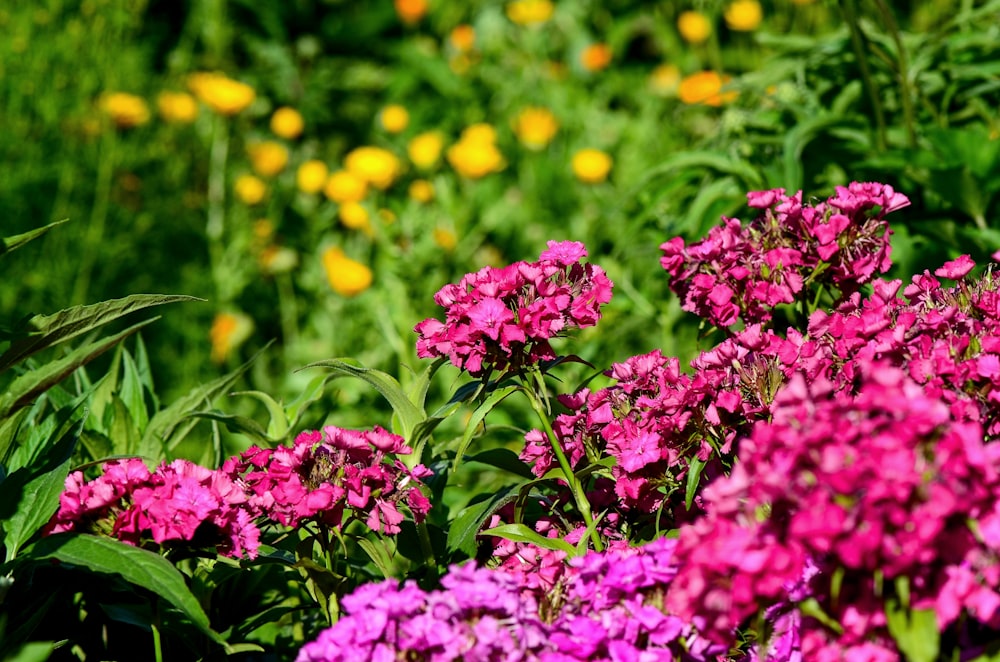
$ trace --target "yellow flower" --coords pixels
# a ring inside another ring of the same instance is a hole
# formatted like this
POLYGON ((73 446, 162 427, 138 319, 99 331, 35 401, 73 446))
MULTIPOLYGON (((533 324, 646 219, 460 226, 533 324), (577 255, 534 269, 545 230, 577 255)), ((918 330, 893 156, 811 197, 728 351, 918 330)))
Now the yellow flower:
POLYGON ((403 106, 396 104, 392 104, 383 108, 379 116, 380 123, 385 130, 390 133, 399 133, 405 130, 409 122, 409 115, 407 111, 403 106))
POLYGON ((252 319, 242 312, 221 312, 216 314, 209 332, 211 347, 211 360, 217 364, 224 363, 232 351, 248 339, 254 327, 252 319))
POLYGON ((609 45, 602 43, 588 45, 581 53, 581 63, 585 69, 592 72, 596 72, 604 69, 610 64, 613 55, 609 45))
POLYGON ((371 231, 370 222, 370 217, 366 208, 357 202, 346 202, 341 204, 338 210, 338 217, 342 225, 350 229, 361 230, 367 232, 371 231))
POLYGON ((234 189, 237 196, 242 202, 248 205, 255 205, 261 202, 264 198, 267 192, 267 185, 260 179, 252 175, 242 175, 235 180, 234 189))
POLYGON ((255 100, 255 90, 250 86, 217 73, 200 72, 189 75, 188 80, 188 87, 197 97, 214 111, 223 115, 234 115, 246 109, 255 100))
POLYGON ((677 66, 670 64, 661 64, 654 69, 650 74, 649 83, 651 90, 656 94, 663 96, 671 95, 676 93, 681 77, 680 71, 677 66))
POLYGON ((537 151, 545 148, 551 141, 557 132, 559 125, 555 117, 548 109, 539 107, 528 107, 521 111, 515 122, 514 131, 521 143, 529 149, 537 151))
POLYGON ((407 152, 410 160, 417 168, 425 170, 432 168, 438 161, 443 147, 444 139, 441 133, 436 131, 428 131, 420 134, 414 137, 407 145, 407 152))
POLYGON ((345 168, 370 184, 381 190, 387 189, 399 175, 401 168, 399 160, 393 153, 381 148, 370 146, 364 146, 355 149, 346 155, 344 162, 345 168))
POLYGON ((328 174, 328 170, 327 166, 323 161, 317 160, 310 160, 301 164, 297 170, 296 175, 296 184, 299 190, 308 194, 315 194, 322 190, 327 182, 328 174))
POLYGON ((326 197, 332 201, 341 204, 352 202, 360 202, 367 195, 367 182, 356 174, 346 170, 341 170, 331 173, 324 186, 323 191, 326 197))
POLYGON ((371 270, 365 265, 346 256, 340 248, 332 247, 325 250, 322 255, 322 262, 329 284, 334 291, 343 296, 352 297, 366 290, 371 286, 373 278, 371 270))
POLYGON ((254 171, 261 176, 268 177, 275 176, 283 170, 287 164, 289 156, 288 151, 282 144, 274 141, 266 141, 252 144, 246 148, 254 171))
POLYGON ((394 4, 396 12, 400 19, 404 22, 410 24, 418 22, 428 11, 428 0, 394 0, 394 4))
POLYGON ((103 112, 107 114, 118 128, 126 129, 142 125, 148 122, 150 114, 146 102, 140 97, 126 93, 116 92, 102 95, 100 101, 100 106, 103 112))
POLYGON ((554 6, 552 2, 548 0, 515 0, 507 4, 506 9, 506 14, 511 21, 520 25, 528 25, 544 23, 549 20, 554 12, 554 6))
POLYGON ((756 0, 735 0, 724 10, 724 18, 727 25, 731 30, 738 31, 754 31, 761 23, 763 18, 761 4, 756 0))
POLYGON ((605 181, 612 166, 612 159, 608 154, 600 150, 587 148, 577 151, 572 158, 572 169, 576 177, 581 181, 587 183, 599 183, 605 181))
POLYGON ((275 230, 274 224, 268 218, 261 218, 254 222, 252 229, 255 240, 260 243, 267 243, 273 238, 275 230))
POLYGON ((712 27, 708 18, 702 13, 695 11, 685 11, 680 14, 677 21, 678 30, 682 38, 689 43, 694 44, 699 44, 705 42, 712 32, 712 27))
POLYGON ((269 245, 262 250, 258 257, 258 262, 260 267, 263 272, 269 275, 273 275, 291 272, 298 264, 298 255, 293 249, 286 247, 274 245, 269 245))
POLYGON ((470 51, 473 47, 475 43, 475 29, 470 25, 466 24, 462 24, 455 27, 451 32, 449 36, 449 42, 456 51, 463 53, 470 51))
POLYGON ((270 121, 270 126, 271 130, 275 135, 288 140, 292 140, 300 136, 304 129, 304 121, 300 113, 296 110, 290 107, 281 107, 274 112, 270 121))
POLYGON ((433 230, 433 238, 436 244, 445 250, 450 252, 457 246, 457 237, 453 230, 438 227, 433 230))
POLYGON ((446 155, 448 161, 459 174, 465 177, 475 179, 480 178, 490 173, 500 171, 505 165, 502 155, 495 145, 496 133, 492 126, 485 124, 476 124, 464 129, 459 141, 448 148, 446 155))
POLYGON ((416 179, 410 185, 408 191, 409 197, 414 200, 421 203, 427 203, 433 200, 435 194, 433 184, 425 179, 416 179))
POLYGON ((734 99, 737 95, 736 91, 721 92, 723 87, 730 79, 714 71, 704 71, 693 74, 682 79, 679 85, 678 94, 681 101, 686 104, 703 104, 717 107, 734 99))
POLYGON ((174 92, 164 91, 157 96, 157 106, 160 116, 164 121, 172 123, 189 123, 194 121, 198 114, 198 108, 197 101, 189 94, 182 92, 174 92))

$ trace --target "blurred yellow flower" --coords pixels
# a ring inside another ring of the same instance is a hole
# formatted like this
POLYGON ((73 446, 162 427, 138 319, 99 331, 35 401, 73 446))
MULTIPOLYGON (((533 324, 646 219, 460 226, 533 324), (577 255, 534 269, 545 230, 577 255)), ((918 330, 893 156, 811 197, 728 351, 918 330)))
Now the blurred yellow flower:
POLYGON ((258 257, 258 263, 262 271, 269 275, 273 275, 291 272, 298 264, 298 255, 293 249, 272 244, 264 248, 260 253, 258 257))
POLYGON ((435 243, 446 251, 453 251, 457 244, 457 235, 451 230, 446 228, 436 227, 433 232, 433 238, 435 243))
POLYGON ((187 83, 190 90, 204 103, 216 112, 225 115, 234 115, 246 109, 254 100, 256 95, 254 89, 248 85, 229 78, 222 74, 206 72, 198 72, 188 76, 187 83))
POLYGON ((308 194, 315 194, 322 190, 327 182, 328 174, 328 167, 323 161, 317 160, 310 160, 301 164, 297 170, 296 175, 296 184, 299 190, 308 194))
POLYGON ((414 200, 421 203, 427 203, 433 200, 435 194, 433 184, 427 180, 423 179, 415 179, 410 185, 408 191, 409 197, 414 200))
POLYGON ((165 121, 171 123, 189 123, 194 121, 198 114, 198 108, 197 101, 189 94, 182 92, 174 92, 164 91, 157 96, 157 106, 160 117, 165 121))
POLYGON ((262 180, 255 176, 251 175, 242 175, 235 180, 234 189, 237 196, 242 202, 248 205, 255 205, 261 202, 264 198, 267 192, 267 186, 262 180))
POLYGON ((370 269, 365 265, 346 256, 340 248, 332 247, 325 250, 322 254, 322 262, 329 284, 334 291, 343 296, 352 297, 368 289, 372 285, 373 275, 370 269))
POLYGON ((260 243, 267 243, 273 238, 275 230, 274 225, 268 218, 261 218, 254 222, 252 229, 255 240, 260 243))
POLYGON ((458 142, 449 147, 446 153, 446 158, 455 170, 464 177, 475 179, 480 178, 490 173, 500 171, 505 165, 503 157, 495 145, 496 133, 492 126, 485 124, 477 124, 469 127, 464 130, 458 142))
POLYGON ((398 158, 392 153, 384 149, 372 146, 364 146, 355 149, 346 155, 344 162, 345 168, 380 190, 385 190, 394 182, 401 170, 401 165, 398 158))
POLYGON ((142 98, 128 93, 117 92, 103 94, 100 99, 99 104, 102 111, 109 116, 116 127, 124 129, 131 128, 142 125, 148 122, 150 115, 148 106, 142 98))
POLYGON ((682 38, 689 43, 694 44, 699 44, 705 42, 712 32, 712 27, 708 18, 703 14, 697 11, 689 10, 681 13, 678 18, 677 23, 678 30, 682 38))
POLYGON ((286 167, 289 157, 287 147, 275 141, 264 141, 248 145, 247 151, 253 170, 258 174, 265 177, 272 177, 278 174, 286 167))
POLYGON ((383 108, 379 115, 379 120, 382 127, 389 133, 399 133, 405 130, 409 123, 409 116, 408 112, 403 106, 396 104, 392 104, 383 108))
POLYGON ((517 117, 514 126, 514 132, 520 142, 529 149, 537 151, 543 149, 551 142, 558 130, 559 124, 556 118, 548 109, 540 107, 529 107, 522 110, 517 117))
POLYGON ((665 63, 658 66, 650 73, 649 84, 652 91, 656 94, 662 96, 666 96, 676 93, 681 78, 681 74, 679 68, 672 64, 665 63))
POLYGON ((506 14, 511 21, 520 25, 528 25, 544 23, 550 19, 554 12, 554 6, 552 2, 548 0, 514 0, 506 5, 506 14))
POLYGON ((607 67, 611 62, 613 55, 609 45, 602 43, 588 45, 581 53, 581 63, 586 70, 593 72, 601 71, 607 67))
POLYGON ((397 217, 395 213, 389 209, 382 208, 377 211, 379 219, 386 225, 392 225, 397 221, 397 217))
POLYGON ((432 168, 438 162, 444 143, 444 138, 440 132, 434 131, 428 131, 420 134, 414 137, 407 145, 407 152, 410 160, 416 167, 425 170, 432 168))
POLYGON ((576 177, 581 181, 587 183, 599 183, 605 181, 612 166, 612 158, 606 153, 596 149, 587 148, 577 151, 572 158, 572 169, 576 177))
POLYGON ((281 107, 274 112, 270 120, 270 126, 271 130, 275 135, 288 140, 292 140, 300 136, 304 129, 304 121, 300 113, 296 110, 290 107, 281 107))
POLYGON ((722 92, 723 86, 730 80, 729 76, 724 77, 714 71, 702 71, 688 76, 682 79, 678 88, 678 94, 681 101, 686 104, 703 104, 717 107, 736 98, 738 92, 734 91, 722 92))
POLYGON ((471 25, 465 24, 460 24, 453 29, 449 35, 449 42, 454 49, 459 52, 464 53, 471 50, 475 43, 475 30, 471 25))
POLYGON ((724 10, 724 18, 727 25, 731 30, 738 31, 754 31, 761 23, 763 18, 761 4, 756 0, 735 0, 724 10))
POLYGON ((370 224, 370 217, 366 208, 358 202, 346 202, 341 204, 338 210, 338 217, 342 225, 350 229, 361 230, 367 232, 371 231, 370 224))
POLYGON ((365 198, 368 185, 366 181, 359 176, 347 170, 339 170, 330 174, 324 186, 323 191, 326 197, 332 201, 341 204, 353 202, 359 202, 365 198))
POLYGON ((428 0, 394 0, 394 4, 396 12, 399 17, 403 22, 412 24, 417 22, 425 16, 428 10, 428 0))
POLYGON ((251 318, 242 312, 221 312, 216 314, 209 332, 211 347, 211 360, 217 364, 224 363, 232 351, 248 339, 252 332, 254 324, 251 318))

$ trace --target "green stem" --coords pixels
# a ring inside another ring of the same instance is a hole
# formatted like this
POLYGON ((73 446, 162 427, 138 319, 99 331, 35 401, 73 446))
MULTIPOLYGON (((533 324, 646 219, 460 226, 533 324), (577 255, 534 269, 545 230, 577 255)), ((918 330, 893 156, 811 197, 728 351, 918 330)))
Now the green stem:
POLYGON ((287 271, 276 275, 276 282, 278 293, 279 312, 282 330, 286 369, 292 365, 290 354, 297 343, 298 335, 296 298, 291 276, 287 271))
MULTIPOLYGON (((163 662, 161 636, 157 621, 151 624, 150 623, 153 637, 154 655, 155 662, 163 662)), ((158 609, 156 615, 156 621, 160 620, 159 619, 158 609)), ((155 605, 153 609, 156 609, 155 605)))
POLYGON ((916 124, 913 103, 913 88, 910 84, 908 57, 897 22, 889 6, 882 0, 873 0, 882 16, 883 22, 890 34, 895 44, 897 52, 897 66, 902 108, 910 147, 917 147, 916 124))
POLYGON ((419 542, 423 556, 428 567, 432 568, 436 568, 436 559, 430 539, 427 525, 425 521, 416 524, 416 528, 419 542))
POLYGON ((113 174, 117 159, 117 134, 115 129, 107 129, 103 135, 99 155, 97 178, 95 188, 95 199, 82 249, 82 263, 71 300, 78 304, 86 303, 90 283, 97 258, 101 253, 100 246, 105 234, 113 174))
POLYGON ((865 87, 873 107, 877 131, 876 136, 877 143, 880 150, 886 149, 888 144, 885 117, 880 97, 868 64, 864 44, 864 36, 860 25, 860 21, 855 0, 844 0, 840 3, 846 22, 850 29, 852 46, 855 54, 865 87))
MULTIPOLYGON (((596 530, 589 502, 581 484, 573 471, 568 459, 563 451, 549 420, 547 408, 530 384, 526 384, 524 390, 534 411, 538 417, 562 472, 565 480, 569 486, 575 502, 590 532, 591 540, 596 551, 603 551, 603 545, 596 530)), ((535 368, 532 376, 538 381, 543 379, 537 368, 535 368)))
POLYGON ((210 165, 208 187, 208 219, 206 227, 211 272, 216 296, 220 303, 225 303, 222 296, 223 288, 222 259, 224 248, 223 241, 225 213, 225 186, 229 136, 227 119, 219 115, 213 117, 212 143, 210 153, 210 165))

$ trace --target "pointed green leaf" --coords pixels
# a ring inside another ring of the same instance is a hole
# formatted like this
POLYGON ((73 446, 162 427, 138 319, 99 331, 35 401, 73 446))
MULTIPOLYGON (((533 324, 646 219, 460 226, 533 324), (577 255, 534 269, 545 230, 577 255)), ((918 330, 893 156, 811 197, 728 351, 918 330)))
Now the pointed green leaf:
POLYGON ((0 399, 0 418, 5 417, 19 408, 28 405, 33 399, 71 374, 78 368, 86 364, 140 329, 159 318, 155 317, 136 324, 116 334, 76 349, 68 355, 29 372, 16 379, 9 387, 7 392, 0 399))
POLYGON ((16 486, 19 474, 30 475, 30 469, 25 467, 13 473, 0 487, 0 493, 6 501, 14 496, 12 492, 20 492, 17 508, 13 515, 0 523, 4 533, 4 544, 6 548, 6 560, 9 561, 15 557, 23 544, 27 542, 40 528, 46 524, 59 507, 59 498, 64 488, 70 467, 70 459, 68 458, 51 470, 36 475, 21 486, 16 486))
POLYGON ((488 498, 466 507, 455 519, 448 528, 447 543, 447 549, 451 552, 460 552, 467 558, 475 555, 477 546, 476 539, 483 524, 492 513, 506 504, 516 499, 515 490, 516 486, 508 486, 493 494, 488 498))
POLYGON ((509 472, 524 478, 533 479, 535 477, 528 465, 523 462, 512 450, 505 448, 492 448, 469 457, 465 462, 472 462, 486 464, 509 472))
POLYGON ((108 428, 108 436, 112 443, 112 453, 119 455, 133 455, 137 453, 141 436, 128 408, 118 395, 114 395, 112 405, 109 411, 112 419, 108 428))
POLYGON ((244 416, 227 414, 217 411, 203 411, 201 412, 192 412, 189 416, 211 420, 224 424, 229 431, 250 437, 252 441, 270 447, 276 445, 281 440, 270 437, 262 426, 255 420, 244 416))
POLYGON ((574 546, 559 538, 548 538, 519 523, 513 523, 503 525, 482 531, 480 535, 494 536, 513 541, 533 544, 544 549, 563 551, 570 557, 576 556, 576 550, 574 546))
POLYGON ((43 662, 49 659, 55 648, 55 642, 30 642, 20 646, 13 651, 4 658, 4 662, 43 662))
POLYGON ((220 644, 226 644, 221 636, 211 629, 208 618, 195 597, 188 588, 181 573, 169 562, 158 554, 111 539, 85 534, 57 534, 42 539, 25 549, 20 558, 39 561, 53 559, 72 565, 86 568, 94 572, 119 575, 127 581, 154 593, 176 608, 204 633, 220 644))
POLYGON ((268 412, 269 416, 269 422, 266 431, 266 436, 272 440, 280 440, 285 438, 289 431, 289 423, 285 409, 282 405, 269 395, 260 391, 240 391, 232 393, 233 396, 237 396, 244 395, 252 397, 260 401, 264 405, 268 412))
POLYGON ((149 417, 144 395, 144 389, 137 365, 129 352, 122 351, 122 365, 123 373, 120 394, 120 399, 125 406, 132 420, 139 435, 143 433, 148 423, 149 417))
POLYGON ((438 358, 417 376, 410 388, 408 396, 412 403, 420 410, 424 410, 428 390, 432 378, 439 368, 448 361, 444 358, 438 358))
POLYGON ((24 233, 4 238, 0 238, 0 255, 11 252, 19 248, 29 242, 45 234, 51 229, 68 221, 70 219, 62 219, 42 227, 34 229, 24 233))
POLYGON ((686 508, 690 511, 695 496, 700 483, 700 478, 707 462, 699 459, 696 457, 691 457, 689 461, 689 465, 686 484, 685 499, 686 508))
POLYGON ((318 367, 324 367, 329 368, 340 374, 356 377, 368 383, 381 393, 390 404, 398 417, 402 426, 401 436, 408 439, 415 426, 424 420, 425 416, 422 410, 418 409, 408 397, 397 380, 385 372, 352 364, 340 359, 331 359, 310 364, 305 368, 318 367))
POLYGON ((453 463, 453 471, 457 469, 476 432, 479 425, 492 410, 504 399, 518 390, 520 386, 508 386, 494 390, 472 414, 468 422, 453 463))
POLYGON ((307 406, 321 398, 323 394, 327 382, 336 378, 336 375, 326 374, 328 375, 318 375, 311 380, 305 389, 302 390, 298 397, 288 404, 285 409, 286 415, 291 430, 296 428, 307 406))
POLYGON ((0 372, 42 350, 92 330, 131 313, 153 306, 184 301, 204 301, 198 298, 182 295, 148 295, 138 294, 119 299, 65 309, 51 315, 36 315, 27 320, 21 328, 13 330, 16 338, 8 349, 0 358, 0 372))
POLYGON ((888 629, 907 662, 936 662, 940 648, 940 633, 938 627, 936 612, 933 608, 919 610, 905 609, 895 600, 888 600, 886 607, 886 616, 888 629))
POLYGON ((359 538, 356 543, 362 548, 382 574, 384 578, 388 579, 394 577, 393 567, 393 563, 388 552, 383 545, 372 541, 366 538, 359 538))

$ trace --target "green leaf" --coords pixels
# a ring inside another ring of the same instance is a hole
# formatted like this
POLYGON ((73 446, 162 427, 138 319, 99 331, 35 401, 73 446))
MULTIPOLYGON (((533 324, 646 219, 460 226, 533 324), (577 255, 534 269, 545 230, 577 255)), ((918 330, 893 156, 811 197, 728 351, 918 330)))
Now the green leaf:
POLYGON ((135 427, 136 431, 140 437, 148 424, 149 416, 144 396, 144 386, 139 373, 139 369, 129 352, 122 351, 122 361, 123 375, 119 394, 122 402, 126 408, 135 427))
POLYGON ((432 377, 438 370, 443 365, 448 361, 444 358, 438 358, 424 370, 420 373, 411 385, 408 395, 411 402, 419 409, 423 410, 425 406, 426 397, 432 377))
POLYGON ((136 324, 116 334, 76 349, 68 355, 44 365, 19 377, 9 386, 7 391, 0 399, 0 420, 14 411, 29 404, 36 397, 64 379, 75 371, 140 329, 159 318, 154 317, 136 324))
POLYGON ((260 391, 253 390, 235 392, 230 395, 235 396, 245 395, 257 399, 264 405, 268 412, 269 416, 269 422, 266 431, 266 437, 270 440, 281 440, 285 438, 289 431, 289 423, 285 408, 278 402, 268 394, 260 391))
POLYGON ((564 551, 570 557, 576 556, 576 548, 560 538, 548 538, 519 523, 512 524, 506 524, 483 531, 480 535, 487 535, 494 536, 517 542, 529 543, 545 549, 564 551))
POLYGON ((217 411, 204 411, 202 412, 192 412, 189 416, 216 421, 224 424, 229 431, 249 436, 253 442, 270 446, 275 445, 278 440, 271 438, 260 424, 253 419, 244 416, 227 414, 217 411))
POLYGON ((940 646, 940 633, 938 629, 937 617, 934 609, 913 610, 904 608, 895 600, 888 600, 886 607, 887 626, 898 647, 908 662, 935 662, 938 658, 940 646))
POLYGON ((689 465, 686 484, 685 499, 686 508, 690 510, 700 482, 700 478, 707 462, 701 460, 696 457, 691 457, 689 461, 689 465))
POLYGON ((808 144, 825 131, 847 123, 845 117, 826 113, 822 113, 814 117, 800 122, 785 134, 783 162, 784 166, 784 181, 779 185, 789 190, 793 191, 803 188, 804 178, 802 155, 808 144))
POLYGON ((493 391, 472 414, 468 422, 453 463, 452 471, 457 469, 480 424, 491 411, 503 400, 521 388, 517 386, 507 386, 493 391))
POLYGON ((489 516, 499 508, 515 499, 516 495, 512 493, 516 487, 510 486, 498 491, 482 501, 476 503, 465 508, 451 524, 448 529, 447 548, 450 552, 461 552, 467 558, 475 555, 477 546, 476 538, 483 524, 489 516))
POLYGON ((743 183, 747 190, 756 190, 764 187, 764 181, 761 175, 754 166, 745 161, 731 157, 719 152, 703 151, 687 151, 674 154, 662 161, 655 167, 647 170, 643 178, 628 197, 634 197, 637 192, 645 188, 656 178, 662 176, 676 177, 678 172, 689 169, 710 170, 716 173, 738 177, 743 183))
POLYGON ((0 238, 0 255, 8 253, 21 247, 27 243, 35 239, 40 237, 56 226, 66 223, 69 219, 62 219, 42 227, 34 229, 24 233, 4 238, 0 238))
POLYGON ((466 462, 472 462, 484 464, 504 470, 524 478, 532 479, 535 477, 528 465, 523 462, 512 450, 505 448, 493 448, 476 454, 467 458, 466 462))
POLYGON ((6 503, 17 497, 17 507, 12 516, 0 523, 4 532, 4 544, 6 548, 6 562, 15 558, 22 545, 28 541, 36 532, 46 524, 59 507, 59 498, 65 486, 65 482, 70 470, 70 458, 67 458, 55 468, 33 476, 32 467, 24 467, 13 473, 0 486, 0 496, 6 503), (21 492, 16 497, 14 492, 21 492))
POLYGON ((389 554, 384 545, 372 541, 366 538, 359 538, 356 543, 362 548, 382 574, 384 578, 388 579, 394 576, 393 566, 393 562, 389 554))
POLYGON ((69 308, 50 315, 35 315, 24 322, 21 328, 14 330, 16 339, 0 358, 0 373, 13 365, 42 350, 87 332, 136 311, 162 304, 186 301, 203 301, 195 297, 180 295, 149 295, 137 294, 125 298, 69 308))
POLYGON ((209 619, 198 602, 185 583, 183 575, 167 560, 155 553, 107 538, 83 534, 57 534, 42 539, 25 549, 21 558, 38 561, 53 559, 72 565, 86 568, 94 572, 119 575, 127 581, 154 593, 176 608, 200 630, 218 643, 225 645, 224 639, 210 627, 209 619))
POLYGON ((318 375, 311 380, 304 390, 303 389, 297 398, 291 402, 285 407, 286 419, 288 420, 290 429, 296 428, 307 406, 321 398, 327 382, 336 377, 336 375, 318 375))
POLYGON ((367 368, 349 363, 341 359, 331 359, 310 364, 305 368, 320 367, 330 368, 339 374, 356 377, 368 383, 381 393, 390 404, 401 422, 402 430, 398 432, 405 438, 409 439, 411 432, 425 417, 424 412, 416 407, 406 394, 397 380, 387 373, 374 369, 367 368))
POLYGON ((4 662, 43 662, 49 659, 55 647, 55 642, 30 642, 20 646, 11 653, 4 657, 4 662))
POLYGON ((235 382, 247 371, 252 364, 272 343, 269 343, 246 362, 231 372, 204 385, 198 386, 167 407, 161 410, 151 418, 139 446, 139 454, 155 461, 163 460, 167 452, 176 447, 198 423, 198 419, 190 415, 193 410, 206 405, 210 406, 217 397, 230 389, 235 382))

